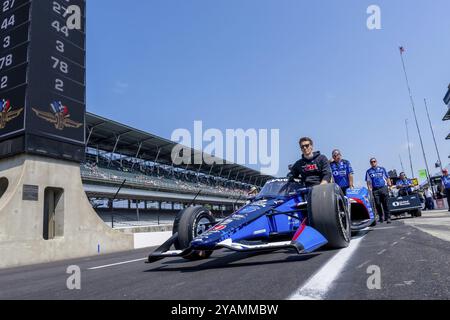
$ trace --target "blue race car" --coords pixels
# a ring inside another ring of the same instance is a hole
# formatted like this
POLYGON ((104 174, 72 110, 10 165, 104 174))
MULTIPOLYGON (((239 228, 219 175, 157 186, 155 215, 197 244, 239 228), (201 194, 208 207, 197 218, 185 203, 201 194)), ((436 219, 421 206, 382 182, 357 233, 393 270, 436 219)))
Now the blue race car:
POLYGON ((218 224, 209 210, 201 206, 193 206, 180 211, 174 222, 173 231, 173 236, 161 246, 149 255, 148 262, 151 263, 167 257, 182 257, 189 260, 196 260, 208 258, 216 250, 224 248, 239 252, 272 251, 283 249, 292 249, 299 254, 312 252, 326 245, 330 248, 338 249, 347 247, 350 243, 352 231, 360 230, 376 223, 375 215, 371 205, 368 189, 359 189, 349 190, 346 198, 338 186, 334 184, 315 186, 309 189, 297 181, 286 179, 275 179, 266 183, 261 192, 246 205, 218 224), (176 249, 171 250, 172 246, 176 249))

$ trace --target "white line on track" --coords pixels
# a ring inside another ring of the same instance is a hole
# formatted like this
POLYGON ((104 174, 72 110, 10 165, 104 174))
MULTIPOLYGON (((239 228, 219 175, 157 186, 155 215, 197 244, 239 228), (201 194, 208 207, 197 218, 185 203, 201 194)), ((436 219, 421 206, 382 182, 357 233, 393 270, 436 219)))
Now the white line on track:
POLYGON ((147 258, 142 258, 140 259, 130 260, 128 261, 120 262, 112 264, 105 265, 101 266, 94 267, 92 268, 88 268, 88 270, 94 270, 106 268, 120 265, 132 263, 146 260, 147 258))
POLYGON ((379 252, 378 251, 378 255, 381 255, 387 251, 388 250, 384 249, 379 252))
POLYGON ((357 269, 360 269, 366 265, 370 263, 370 260, 367 261, 358 266, 357 269))
POLYGON ((359 246, 364 237, 363 237, 352 240, 349 247, 341 250, 334 256, 315 274, 301 287, 287 299, 292 300, 323 300, 328 292, 332 287, 333 283, 341 273, 347 263, 359 246))
POLYGON ((391 245, 392 247, 397 245, 398 243, 399 242, 395 242, 391 245))

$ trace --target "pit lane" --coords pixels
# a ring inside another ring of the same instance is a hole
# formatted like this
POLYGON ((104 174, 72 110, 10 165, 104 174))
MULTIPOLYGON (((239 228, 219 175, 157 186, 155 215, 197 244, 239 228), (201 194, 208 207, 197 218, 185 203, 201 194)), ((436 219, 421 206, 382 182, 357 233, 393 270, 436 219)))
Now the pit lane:
POLYGON ((391 225, 380 225, 358 235, 358 245, 341 263, 335 263, 344 256, 343 250, 331 251, 324 250, 300 256, 286 250, 268 254, 235 253, 225 250, 217 251, 209 260, 190 262, 177 258, 169 259, 148 265, 144 261, 149 249, 27 267, 0 270, 0 299, 189 299, 236 299, 240 300, 306 298, 331 299, 450 299, 450 242, 415 227, 432 216, 426 213, 422 219, 399 219, 391 225), (67 267, 71 265, 78 265, 81 270, 81 290, 67 290, 66 283, 68 276, 67 267), (371 290, 367 289, 368 267, 377 265, 381 271, 381 290, 371 290), (327 267, 332 271, 334 266, 339 268, 336 277, 323 284, 321 275, 327 267), (323 289, 318 296, 305 294, 304 289, 310 289, 315 277, 323 289))

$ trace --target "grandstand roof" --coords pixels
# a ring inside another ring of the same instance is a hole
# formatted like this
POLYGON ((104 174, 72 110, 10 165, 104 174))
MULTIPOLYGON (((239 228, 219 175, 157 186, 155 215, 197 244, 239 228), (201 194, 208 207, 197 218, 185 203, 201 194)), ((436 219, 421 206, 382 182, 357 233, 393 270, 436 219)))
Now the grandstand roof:
MULTIPOLYGON (((130 157, 136 157, 148 161, 155 161, 162 164, 168 165, 172 165, 171 153, 173 149, 177 144, 174 142, 157 136, 152 134, 88 112, 86 116, 87 146, 93 148, 98 148, 106 152, 117 153, 130 157)), ((210 173, 215 176, 219 176, 233 180, 262 184, 273 177, 262 173, 253 169, 217 158, 217 162, 221 164, 210 165, 204 162, 201 166, 195 164, 178 166, 174 165, 174 167, 196 171, 206 174, 210 173)), ((191 156, 194 160, 194 155, 200 153, 192 148, 191 156)))
POLYGON ((445 121, 450 120, 450 105, 449 108, 443 119, 445 121))
POLYGON ((448 105, 449 103, 450 105, 450 86, 449 84, 448 90, 443 100, 444 100, 444 103, 448 105))

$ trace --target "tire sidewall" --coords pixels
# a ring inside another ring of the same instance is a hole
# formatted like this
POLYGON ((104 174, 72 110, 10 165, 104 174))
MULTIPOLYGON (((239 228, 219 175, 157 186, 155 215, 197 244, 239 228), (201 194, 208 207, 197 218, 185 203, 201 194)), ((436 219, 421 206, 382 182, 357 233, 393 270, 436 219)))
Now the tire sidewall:
POLYGON ((174 227, 173 234, 178 233, 178 238, 175 243, 175 248, 178 250, 183 250, 189 247, 191 242, 197 235, 197 222, 206 217, 210 222, 214 222, 215 220, 212 216, 211 212, 206 208, 201 206, 197 206, 195 207, 189 207, 183 210, 179 213, 175 222, 174 223, 174 227))
POLYGON ((333 248, 347 248, 351 240, 351 223, 349 209, 341 189, 335 184, 314 186, 311 190, 308 199, 308 215, 309 225, 314 228, 324 236, 328 241, 328 247, 333 248), (344 226, 339 216, 342 209, 345 213, 347 225, 344 226), (341 210, 338 206, 342 206, 341 210))

